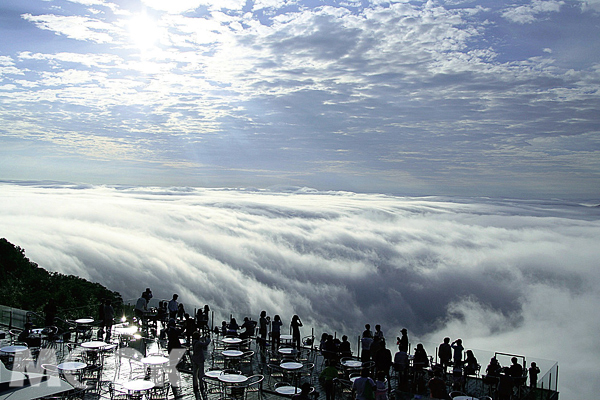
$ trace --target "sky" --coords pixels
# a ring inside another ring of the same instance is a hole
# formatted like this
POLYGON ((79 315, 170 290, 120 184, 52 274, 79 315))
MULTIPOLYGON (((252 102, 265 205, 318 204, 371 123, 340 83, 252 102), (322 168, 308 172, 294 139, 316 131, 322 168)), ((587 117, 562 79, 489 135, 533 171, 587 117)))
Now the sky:
POLYGON ((309 189, 301 187, 272 190, 50 184, 46 182, 0 182, 0 237, 24 249, 27 258, 48 270, 75 275, 103 284, 133 302, 149 286, 157 299, 170 299, 175 292, 188 312, 207 304, 217 313, 216 322, 232 313, 239 321, 246 315, 256 320, 261 310, 280 315, 286 330, 293 314, 298 314, 303 322, 303 335, 327 333, 348 334, 354 350, 365 323, 380 324, 389 343, 393 345, 402 327, 407 327, 413 348, 420 341, 432 356, 444 337, 462 338, 466 349, 472 349, 484 369, 495 351, 526 356, 527 362, 537 361, 544 373, 557 362, 559 366, 558 388, 561 400, 594 399, 600 391, 596 365, 600 355, 598 307, 600 303, 600 276, 598 272, 600 225, 600 207, 576 202, 446 197, 407 197, 309 189))
POLYGON ((3 0, 0 4, 0 179, 159 186, 270 188, 282 185, 367 193, 509 197, 525 199, 597 199, 600 182, 600 93, 600 0, 440 1, 322 0, 3 0))

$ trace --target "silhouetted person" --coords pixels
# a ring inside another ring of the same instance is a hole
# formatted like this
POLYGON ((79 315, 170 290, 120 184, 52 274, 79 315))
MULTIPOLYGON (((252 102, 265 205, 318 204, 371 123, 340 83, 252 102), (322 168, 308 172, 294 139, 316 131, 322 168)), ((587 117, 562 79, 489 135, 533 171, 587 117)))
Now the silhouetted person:
POLYGON ((264 351, 267 340, 268 330, 269 319, 267 315, 266 311, 262 310, 260 314, 259 323, 259 341, 260 349, 264 351))
POLYGON ((496 357, 492 357, 486 369, 486 375, 492 377, 496 377, 500 376, 501 370, 502 368, 498 361, 496 357))
POLYGON ((274 350, 278 349, 280 345, 281 328, 283 324, 283 323, 279 315, 275 314, 271 323, 271 345, 274 350))
POLYGON ((203 399, 206 399, 206 395, 204 386, 202 379, 204 376, 204 367, 207 348, 211 340, 208 335, 201 337, 200 332, 195 331, 192 336, 192 355, 191 359, 193 364, 193 390, 198 400, 199 388, 203 399))
POLYGON ((416 369, 420 369, 427 368, 429 365, 429 360, 426 352, 422 344, 423 343, 418 343, 415 349, 414 357, 413 360, 413 364, 415 368, 416 369))
POLYGON ((172 318, 168 321, 166 336, 167 334, 167 349, 169 354, 173 348, 182 348, 179 338, 180 338, 181 331, 176 327, 176 319, 172 318))
POLYGON ((384 335, 382 329, 381 331, 381 327, 378 323, 375 327, 375 332, 373 335, 374 338, 384 339, 384 335))
POLYGON ((401 331, 401 337, 398 337, 397 340, 399 351, 404 351, 402 352, 408 353, 409 339, 408 341, 407 330, 408 329, 404 328, 401 331))
POLYGON ((54 326, 54 320, 56 316, 57 312, 57 308, 55 300, 51 298, 46 305, 45 305, 43 310, 45 315, 45 326, 54 326))
POLYGON ((374 393, 376 388, 375 382, 369 376, 369 370, 365 368, 361 370, 360 377, 354 381, 352 388, 352 399, 359 400, 371 400, 369 393, 374 393))
POLYGON ((531 362, 531 365, 529 369, 529 373, 530 387, 534 388, 537 387, 538 377, 539 372, 540 374, 540 370, 536 363, 537 362, 531 362))
POLYGON ((441 377, 441 371, 435 369, 434 376, 429 380, 428 385, 430 393, 430 397, 437 399, 441 399, 448 400, 450 399, 449 393, 448 393, 445 381, 441 377))
POLYGON ((519 378, 523 376, 523 368, 518 362, 518 361, 517 357, 512 357, 511 359, 512 365, 508 368, 509 375, 513 377, 514 378, 519 378))
POLYGON ((497 390, 498 400, 510 400, 513 393, 513 379, 508 373, 502 372, 499 377, 498 387, 497 390))
POLYGON ((350 343, 348 339, 347 335, 342 335, 342 340, 339 347, 340 355, 342 357, 350 357, 352 356, 352 352, 350 343))
POLYGON ((291 321, 290 326, 292 330, 292 342, 295 348, 300 349, 301 347, 301 340, 300 329, 303 325, 298 315, 294 315, 291 321))
POLYGON ((370 330, 366 330, 363 332, 363 336, 361 340, 361 360, 362 362, 366 362, 370 361, 371 357, 371 346, 374 340, 373 339, 371 335, 371 331, 370 330))
POLYGON ((452 342, 451 346, 454 352, 453 357, 454 366, 457 367, 462 367, 462 361, 464 348, 462 344, 462 339, 457 339, 453 342, 452 342))
POLYGON ((337 379, 339 372, 335 366, 335 362, 326 359, 325 363, 326 367, 322 370, 320 374, 320 378, 324 380, 324 387, 326 398, 326 400, 332 400, 334 396, 333 397, 334 383, 334 379, 337 379))
POLYGON ((241 326, 240 328, 245 330, 240 333, 239 337, 243 339, 248 338, 252 336, 255 330, 256 324, 256 322, 249 319, 249 317, 244 317, 244 322, 241 326))
POLYGON ((178 305, 178 301, 177 303, 178 295, 174 293, 172 298, 168 303, 169 318, 177 319, 178 305))
POLYGON ((106 333, 105 342, 110 342, 111 336, 112 327, 114 322, 114 309, 112 305, 112 301, 109 299, 105 299, 104 312, 103 327, 106 333))
POLYGON ((452 353, 452 349, 450 343, 450 339, 451 338, 447 337, 443 339, 443 343, 439 345, 439 350, 438 354, 440 359, 440 363, 445 374, 447 367, 451 365, 452 353))
POLYGON ((386 346, 385 340, 381 339, 380 342, 380 348, 375 355, 373 359, 375 363, 375 368, 377 372, 382 371, 385 373, 385 377, 389 380, 389 374, 390 368, 392 364, 392 355, 390 350, 386 346))
POLYGON ((153 296, 152 292, 150 288, 146 288, 146 290, 140 296, 146 300, 146 305, 147 307, 150 300, 151 300, 153 296))
POLYGON ((478 365, 478 364, 477 360, 472 351, 473 350, 467 350, 465 354, 466 354, 465 365, 465 375, 474 375, 476 372, 478 365))

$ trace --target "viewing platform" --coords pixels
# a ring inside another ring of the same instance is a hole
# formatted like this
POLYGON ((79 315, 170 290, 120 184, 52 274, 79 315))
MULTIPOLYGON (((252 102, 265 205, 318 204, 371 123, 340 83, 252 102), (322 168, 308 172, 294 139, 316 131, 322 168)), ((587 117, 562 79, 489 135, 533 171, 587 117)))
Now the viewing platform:
MULTIPOLYGON (((94 318, 82 313, 77 319, 58 320, 56 329, 40 326, 44 322, 36 313, 0 307, 0 357, 2 361, 2 383, 0 387, 0 400, 60 399, 165 400, 176 399, 195 400, 203 397, 194 391, 192 353, 187 334, 179 336, 180 347, 168 352, 168 341, 165 333, 166 323, 157 318, 155 311, 138 318, 128 315, 113 325, 109 341, 94 318), (27 320, 33 323, 33 330, 26 342, 18 341, 27 320)), ((304 383, 310 388, 309 399, 327 400, 322 372, 329 362, 337 368, 330 400, 352 400, 352 383, 364 368, 374 379, 376 374, 375 361, 360 360, 359 348, 354 350, 355 357, 319 351, 321 335, 304 326, 301 347, 295 348, 286 330, 282 331, 280 346, 272 346, 270 334, 264 343, 254 328, 248 337, 224 334, 214 326, 214 321, 222 321, 213 314, 199 329, 202 335, 210 337, 202 382, 205 400, 283 400, 291 398, 304 383)), ((516 357, 527 372, 530 361, 536 361, 541 370, 536 387, 531 387, 526 374, 520 379, 511 379, 509 400, 557 400, 558 363, 499 352, 489 352, 472 349, 479 361, 480 368, 468 375, 461 369, 438 367, 438 345, 421 342, 428 354, 428 365, 420 366, 412 360, 416 343, 410 343, 408 355, 409 362, 405 370, 394 364, 385 371, 388 400, 431 399, 428 383, 435 371, 439 371, 449 396, 457 400, 482 399, 502 400, 500 389, 502 378, 486 377, 485 370, 488 361, 494 356, 505 367, 510 365, 510 359, 516 357)), ((387 345, 393 357, 397 350, 395 339, 387 345)), ((178 321, 178 328, 184 328, 184 321, 178 321)))

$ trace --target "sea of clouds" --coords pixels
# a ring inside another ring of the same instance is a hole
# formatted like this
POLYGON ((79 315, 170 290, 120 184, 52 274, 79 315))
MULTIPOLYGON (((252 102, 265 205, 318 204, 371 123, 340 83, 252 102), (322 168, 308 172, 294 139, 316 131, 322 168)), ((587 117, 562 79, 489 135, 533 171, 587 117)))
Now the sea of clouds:
MULTIPOLYGON (((256 320, 261 309, 288 322, 295 313, 304 321, 304 334, 327 332, 349 335, 354 344, 365 323, 380 324, 392 343, 402 327, 408 328, 413 346, 417 341, 438 344, 444 336, 461 337, 467 348, 522 354, 548 368, 557 360, 560 366, 559 389, 562 399, 594 398, 600 389, 596 374, 600 352, 598 308, 600 301, 600 245, 600 209, 591 204, 494 199, 424 198, 317 191, 304 188, 279 188, 274 190, 118 187, 29 182, 1 182, 0 187, 0 236, 25 249, 27 257, 44 268, 96 281, 122 294, 124 299, 135 300, 146 287, 151 287, 156 298, 168 299, 176 292, 189 311, 208 303, 220 316, 251 317, 256 320)), ((474 351, 484 369, 490 353, 474 351)))

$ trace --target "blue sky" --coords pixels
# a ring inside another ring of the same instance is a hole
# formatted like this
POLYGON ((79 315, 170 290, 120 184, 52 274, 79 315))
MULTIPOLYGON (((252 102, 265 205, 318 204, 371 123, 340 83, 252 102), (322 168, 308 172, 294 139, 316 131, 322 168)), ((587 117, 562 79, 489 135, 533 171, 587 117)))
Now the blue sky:
POLYGON ((278 185, 405 195, 450 195, 588 199, 597 198, 600 181, 600 95, 600 1, 415 1, 171 0, 113 1, 103 0, 4 0, 0 5, 0 179, 48 180, 105 184, 165 185, 211 187, 270 187, 278 185))

